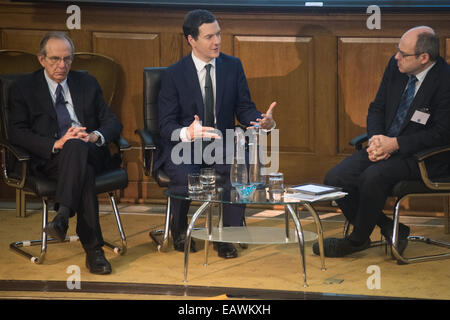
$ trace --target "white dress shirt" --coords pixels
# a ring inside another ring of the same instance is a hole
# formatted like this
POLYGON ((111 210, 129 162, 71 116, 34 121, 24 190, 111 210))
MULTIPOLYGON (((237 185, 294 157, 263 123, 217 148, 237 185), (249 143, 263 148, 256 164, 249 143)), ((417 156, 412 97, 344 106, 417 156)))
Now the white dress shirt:
MULTIPOLYGON (((74 110, 73 103, 71 97, 69 88, 67 84, 67 78, 60 83, 56 82, 50 78, 48 76, 44 69, 44 75, 47 82, 51 97, 54 105, 56 101, 56 90, 59 83, 62 87, 62 92, 66 105, 70 117, 72 121, 72 126, 78 127, 82 127, 82 125, 79 121, 74 110)), ((99 140, 96 143, 97 146, 102 146, 105 142, 103 135, 96 130, 92 132, 99 136, 99 140)))

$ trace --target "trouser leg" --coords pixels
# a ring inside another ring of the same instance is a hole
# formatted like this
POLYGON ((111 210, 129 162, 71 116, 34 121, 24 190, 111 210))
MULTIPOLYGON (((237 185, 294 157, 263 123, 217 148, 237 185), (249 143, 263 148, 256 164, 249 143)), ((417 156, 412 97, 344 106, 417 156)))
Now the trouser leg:
POLYGON ((418 178, 418 174, 417 170, 413 170, 408 166, 407 161, 399 155, 392 155, 389 159, 376 162, 372 162, 368 159, 366 150, 362 150, 347 158, 328 172, 324 182, 330 185, 342 187, 344 191, 348 192, 348 196, 337 201, 339 206, 348 220, 354 225, 354 229, 349 238, 357 242, 365 241, 370 235, 377 224, 380 226, 384 225, 388 219, 382 212, 386 200, 389 195, 391 189, 395 183, 401 180, 418 178))

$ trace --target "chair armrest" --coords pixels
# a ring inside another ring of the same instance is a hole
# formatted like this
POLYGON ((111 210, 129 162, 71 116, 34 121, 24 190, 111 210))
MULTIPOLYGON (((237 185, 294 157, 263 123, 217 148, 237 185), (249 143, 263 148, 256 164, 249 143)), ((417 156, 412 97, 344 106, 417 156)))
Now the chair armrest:
POLYGON ((138 134, 141 139, 142 145, 143 150, 153 150, 157 149, 157 147, 155 143, 152 135, 148 130, 142 129, 139 129, 135 130, 135 133, 138 134))
POLYGON ((349 143, 350 145, 355 147, 357 151, 362 149, 362 144, 368 141, 368 137, 367 133, 364 133, 352 139, 349 143))
POLYGON ((131 148, 131 146, 126 139, 121 136, 119 138, 114 141, 113 141, 115 145, 119 148, 120 152, 128 150, 132 149, 131 148))
POLYGON ((140 137, 142 145, 142 152, 143 166, 145 175, 149 176, 152 174, 153 170, 153 154, 157 147, 155 140, 152 135, 150 131, 143 129, 138 129, 134 131, 140 137))
POLYGON ((4 182, 8 185, 12 187, 21 189, 24 187, 27 173, 28 160, 32 159, 31 158, 30 154, 24 149, 20 147, 14 146, 2 139, 0 142, 0 154, 2 177, 4 182), (6 153, 13 155, 16 160, 20 163, 20 172, 9 172, 7 162, 8 157, 6 153))
POLYGON ((444 145, 446 146, 441 146, 427 149, 417 153, 413 155, 418 164, 422 181, 427 187, 433 190, 446 190, 446 191, 450 190, 450 183, 445 181, 438 181, 438 179, 434 181, 430 180, 426 166, 424 160, 428 158, 436 155, 442 153, 450 151, 450 145, 444 145))
POLYGON ((29 153, 24 149, 20 147, 12 145, 6 141, 4 140, 0 140, 0 147, 6 149, 13 154, 16 159, 21 162, 30 160, 31 157, 29 153))
POLYGON ((450 150, 450 145, 444 145, 446 146, 441 146, 427 149, 414 154, 414 157, 418 163, 419 162, 426 160, 425 159, 440 153, 447 152, 449 152, 450 150))

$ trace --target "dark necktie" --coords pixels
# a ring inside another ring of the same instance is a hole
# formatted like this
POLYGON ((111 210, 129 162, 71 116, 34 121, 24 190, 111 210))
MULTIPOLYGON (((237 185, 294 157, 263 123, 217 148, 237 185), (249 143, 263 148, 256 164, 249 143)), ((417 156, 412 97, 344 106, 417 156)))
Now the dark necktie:
POLYGON ((62 87, 59 83, 56 90, 55 110, 56 110, 59 131, 58 133, 61 138, 67 131, 71 126, 72 122, 67 108, 66 106, 66 102, 62 93, 62 87))
POLYGON ((388 132, 388 136, 393 137, 397 137, 400 132, 402 125, 405 120, 407 114, 411 104, 414 98, 415 88, 415 84, 418 79, 413 75, 411 75, 407 84, 407 87, 402 96, 400 102, 399 106, 397 110, 397 113, 394 119, 388 132))
POLYGON ((204 67, 206 68, 205 87, 205 95, 204 102, 205 100, 204 106, 205 104, 203 126, 207 126, 212 127, 214 126, 214 98, 212 82, 210 74, 211 64, 208 64, 204 67))

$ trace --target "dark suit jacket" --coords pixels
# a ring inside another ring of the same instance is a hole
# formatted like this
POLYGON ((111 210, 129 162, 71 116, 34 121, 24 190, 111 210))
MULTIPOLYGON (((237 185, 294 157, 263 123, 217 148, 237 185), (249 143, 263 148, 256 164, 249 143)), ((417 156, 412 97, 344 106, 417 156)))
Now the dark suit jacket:
MULTIPOLYGON (((450 142, 450 67, 440 56, 435 65, 430 69, 413 100, 400 133, 397 138, 399 146, 398 153, 406 158, 410 157, 415 153, 428 148, 449 144, 450 142), (415 111, 425 108, 430 112, 430 117, 425 125, 410 121, 415 111)), ((378 91, 375 99, 370 105, 367 120, 367 130, 369 138, 374 135, 381 134, 386 135, 396 114, 397 109, 399 105, 401 96, 406 86, 409 77, 398 70, 396 59, 392 56, 386 68, 378 91)), ((435 161, 450 162, 448 156, 440 157, 435 161)), ((411 165, 415 165, 414 159, 410 158, 411 165)))
MULTIPOLYGON (((57 138, 58 127, 56 114, 44 73, 44 68, 21 78, 11 85, 9 107, 9 137, 14 144, 23 147, 32 154, 32 164, 37 165, 52 157, 52 148, 57 138)), ((96 79, 85 72, 69 71, 67 82, 70 91, 74 109, 80 123, 87 128, 87 133, 97 129, 103 135, 107 143, 119 137, 122 127, 120 122, 103 99, 102 91, 96 79)), ((103 150, 107 152, 106 145, 103 150)))
MULTIPOLYGON (((169 157, 172 147, 180 141, 171 141, 171 135, 174 130, 189 126, 194 120, 194 115, 198 115, 201 121, 204 116, 204 105, 196 69, 190 53, 173 65, 169 67, 163 76, 159 98, 159 122, 161 138, 161 145, 155 157, 155 170, 169 157)), ((261 115, 251 100, 247 82, 241 62, 238 58, 221 53, 216 60, 216 117, 217 129, 221 131, 225 141, 226 129, 233 129, 235 125, 235 116, 242 125, 247 126, 261 115)))

